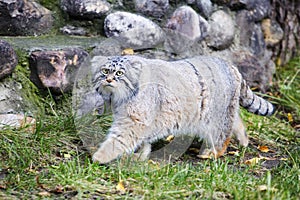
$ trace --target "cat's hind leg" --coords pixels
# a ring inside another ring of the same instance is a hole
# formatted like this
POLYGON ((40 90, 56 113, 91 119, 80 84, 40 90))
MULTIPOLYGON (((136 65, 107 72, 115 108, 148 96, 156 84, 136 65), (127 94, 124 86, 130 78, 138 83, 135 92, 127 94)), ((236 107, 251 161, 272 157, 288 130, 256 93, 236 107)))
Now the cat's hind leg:
POLYGON ((227 137, 224 142, 220 146, 216 146, 214 142, 213 141, 208 143, 207 141, 204 141, 198 157, 201 158, 205 158, 203 159, 210 158, 218 158, 222 156, 223 156, 226 151, 228 146, 230 143, 231 137, 227 137))
POLYGON ((239 115, 238 113, 235 118, 235 120, 233 124, 233 133, 236 137, 240 144, 241 145, 245 147, 247 147, 249 142, 248 136, 247 136, 245 127, 242 120, 239 115))

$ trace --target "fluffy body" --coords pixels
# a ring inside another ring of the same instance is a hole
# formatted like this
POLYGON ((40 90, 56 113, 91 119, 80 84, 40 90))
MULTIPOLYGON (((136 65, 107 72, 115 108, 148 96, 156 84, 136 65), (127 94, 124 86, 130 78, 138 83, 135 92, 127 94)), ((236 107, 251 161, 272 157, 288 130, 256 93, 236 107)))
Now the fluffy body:
POLYGON ((150 143, 169 135, 186 134, 194 134, 206 141, 210 153, 217 157, 221 156, 226 150, 232 134, 235 134, 241 145, 248 146, 248 140, 243 123, 239 116, 239 104, 251 112, 262 115, 271 115, 274 110, 272 104, 254 94, 245 83, 237 69, 220 59, 213 57, 198 57, 170 62, 159 60, 146 59, 138 56, 110 57, 95 56, 92 60, 92 66, 94 70, 94 88, 102 97, 107 104, 111 106, 113 113, 113 123, 105 140, 93 155, 93 161, 101 163, 107 163, 125 154, 131 154, 142 146, 146 158, 150 151, 150 143))

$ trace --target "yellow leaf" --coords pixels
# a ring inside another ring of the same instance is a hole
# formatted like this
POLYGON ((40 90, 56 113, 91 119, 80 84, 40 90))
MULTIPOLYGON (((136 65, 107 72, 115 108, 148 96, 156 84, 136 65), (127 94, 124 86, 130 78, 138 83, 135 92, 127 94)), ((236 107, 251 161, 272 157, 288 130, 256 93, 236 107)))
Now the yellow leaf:
POLYGON ((229 151, 228 154, 230 155, 239 156, 239 151, 229 151))
POLYGON ((125 193, 126 191, 124 184, 124 181, 121 180, 121 182, 120 180, 116 187, 116 189, 122 193, 125 193))
POLYGON ((212 156, 210 155, 204 154, 200 154, 202 155, 197 155, 198 158, 205 159, 212 159, 212 156))
POLYGON ((288 113, 287 116, 289 122, 293 122, 293 117, 291 113, 288 113))
POLYGON ((280 158, 280 160, 285 161, 289 160, 287 159, 289 158, 280 158))
POLYGON ((255 158, 250 159, 245 161, 245 164, 249 165, 253 165, 252 166, 257 164, 262 158, 255 157, 255 158))
POLYGON ((171 142, 174 138, 174 135, 169 135, 166 139, 167 142, 171 142))
POLYGON ((266 146, 258 146, 258 150, 260 150, 260 151, 265 153, 269 152, 269 148, 266 146))
POLYGON ((125 49, 120 53, 123 55, 133 55, 134 54, 134 50, 131 48, 127 48, 125 49))

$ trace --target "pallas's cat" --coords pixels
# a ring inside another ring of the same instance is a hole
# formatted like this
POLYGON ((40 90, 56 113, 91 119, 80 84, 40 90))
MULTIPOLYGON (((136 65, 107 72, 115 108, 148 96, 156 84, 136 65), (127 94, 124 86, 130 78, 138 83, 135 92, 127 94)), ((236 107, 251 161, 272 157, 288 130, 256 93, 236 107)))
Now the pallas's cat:
POLYGON ((118 158, 124 154, 130 154, 142 147, 147 156, 150 152, 150 143, 169 135, 188 134, 194 134, 203 139, 208 145, 208 152, 217 157, 222 156, 226 150, 233 133, 243 146, 248 146, 248 138, 242 121, 239 115, 239 105, 258 115, 271 115, 274 111, 273 105, 252 92, 235 67, 218 58, 202 56, 170 62, 159 60, 147 59, 137 56, 121 56, 109 57, 95 56, 92 60, 92 65, 101 63, 94 72, 93 87, 102 97, 106 103, 110 105, 113 112, 113 122, 105 140, 100 145, 98 149, 93 155, 93 161, 101 163, 107 163, 118 158))

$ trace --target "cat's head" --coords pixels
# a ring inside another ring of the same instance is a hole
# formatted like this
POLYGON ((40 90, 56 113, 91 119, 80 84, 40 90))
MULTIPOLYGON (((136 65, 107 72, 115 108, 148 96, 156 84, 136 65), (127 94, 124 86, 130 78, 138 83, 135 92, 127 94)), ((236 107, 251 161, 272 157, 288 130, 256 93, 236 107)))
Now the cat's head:
POLYGON ((109 57, 105 59, 105 63, 98 67, 93 80, 96 89, 100 94, 105 96, 110 98, 114 101, 122 101, 131 97, 135 95, 138 90, 138 80, 140 72, 140 65, 135 62, 131 62, 130 58, 126 57, 117 56, 115 57, 109 57))

